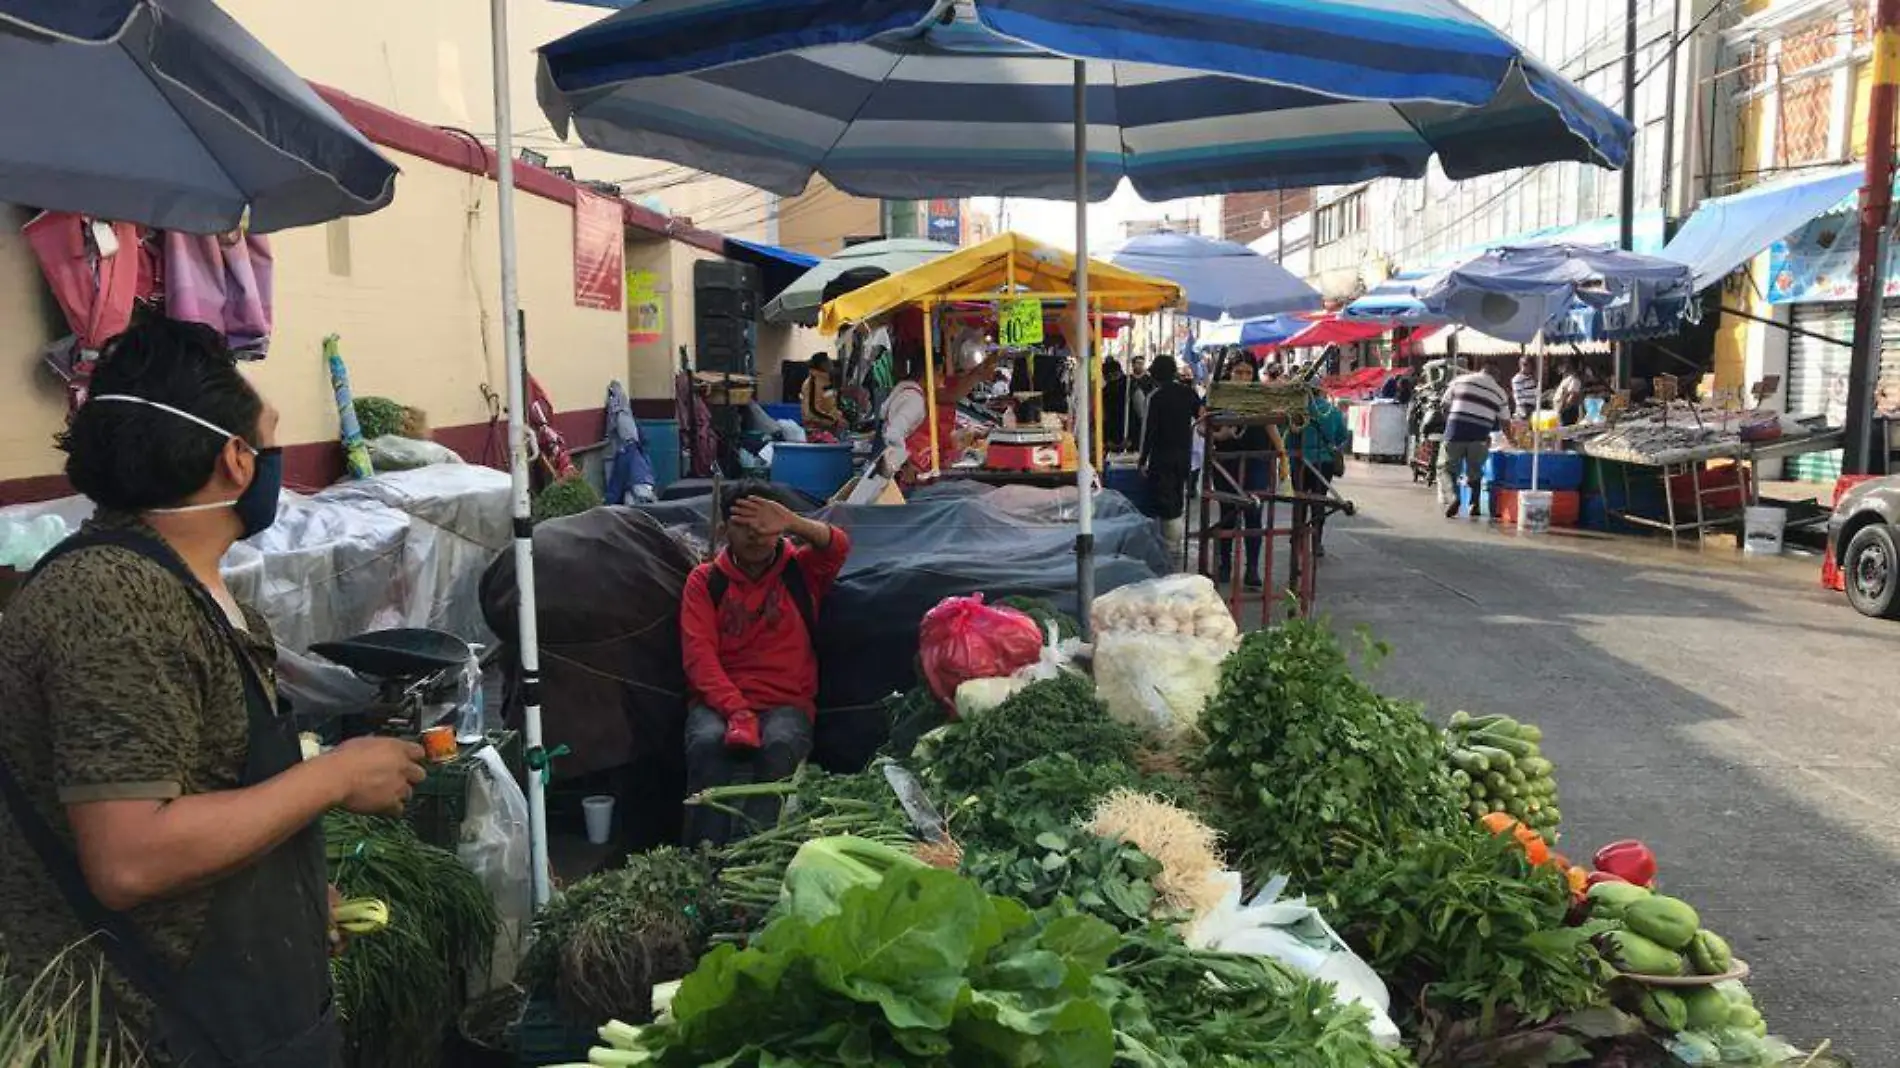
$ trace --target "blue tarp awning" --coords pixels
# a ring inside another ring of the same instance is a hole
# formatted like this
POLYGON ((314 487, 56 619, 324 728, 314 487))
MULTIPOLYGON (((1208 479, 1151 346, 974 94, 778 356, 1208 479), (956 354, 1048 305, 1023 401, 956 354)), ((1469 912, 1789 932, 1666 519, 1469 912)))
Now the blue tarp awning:
POLYGON ((804 271, 818 265, 820 261, 818 257, 777 246, 736 238, 726 237, 728 255, 736 253, 748 261, 755 261, 761 256, 804 271))
POLYGON ((819 258, 777 246, 727 236, 724 240, 726 256, 734 260, 752 264, 759 268, 762 282, 761 305, 772 300, 794 283, 806 272, 820 263, 819 258))
POLYGON ((1756 187, 1740 194, 1703 201, 1660 255, 1690 265, 1697 290, 1714 285, 1736 268, 1754 258, 1774 243, 1854 195, 1863 183, 1863 169, 1857 165, 1801 175, 1756 187))

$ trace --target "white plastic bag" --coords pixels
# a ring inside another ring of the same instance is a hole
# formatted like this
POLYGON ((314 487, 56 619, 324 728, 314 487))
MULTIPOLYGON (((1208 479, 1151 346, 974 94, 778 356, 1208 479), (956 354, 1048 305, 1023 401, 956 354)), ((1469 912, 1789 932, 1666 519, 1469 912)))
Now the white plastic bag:
POLYGON ((492 744, 472 754, 480 763, 468 777, 467 811, 461 826, 457 854, 463 865, 475 874, 495 903, 499 921, 495 947, 489 974, 469 977, 474 995, 508 984, 514 975, 533 914, 530 884, 529 816, 527 798, 492 744))
POLYGON ((1061 639, 1057 625, 1051 620, 1044 625, 1045 639, 1038 661, 1017 670, 1012 677, 1025 683, 1054 679, 1066 674, 1082 673, 1075 662, 1088 647, 1078 638, 1061 639))
POLYGON ((1239 629, 1212 581, 1201 575, 1173 575, 1118 588, 1095 599, 1090 609, 1094 635, 1131 632, 1186 635, 1230 644, 1238 640, 1239 629))
POLYGON ((1196 726, 1207 704, 1218 690, 1221 664, 1231 650, 1231 643, 1211 641, 1191 636, 1127 631, 1102 633, 1095 644, 1093 662, 1097 693, 1115 720, 1167 739, 1196 726))
POLYGON ((1272 958, 1310 977, 1334 983, 1336 999, 1343 1003, 1357 1002, 1372 1012, 1371 1033, 1384 1046, 1397 1047, 1401 1034, 1389 1015, 1390 995, 1381 979, 1334 931, 1317 910, 1300 898, 1278 900, 1288 881, 1285 876, 1275 877, 1251 902, 1241 905, 1241 875, 1230 871, 1217 876, 1229 888, 1220 905, 1192 923, 1184 933, 1184 940, 1194 949, 1272 958))
POLYGON ((368 441, 367 446, 374 469, 380 472, 414 470, 434 465, 458 465, 464 463, 460 455, 439 443, 402 437, 397 435, 386 435, 368 441))

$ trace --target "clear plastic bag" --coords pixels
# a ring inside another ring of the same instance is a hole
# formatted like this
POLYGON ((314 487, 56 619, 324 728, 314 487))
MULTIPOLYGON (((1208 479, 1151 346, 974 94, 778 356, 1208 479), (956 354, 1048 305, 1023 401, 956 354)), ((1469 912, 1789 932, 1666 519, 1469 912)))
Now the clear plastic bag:
POLYGON ((1096 598, 1091 607, 1091 621, 1095 635, 1130 632, 1183 635, 1232 644, 1238 640, 1239 629, 1212 581, 1201 575, 1172 575, 1122 587, 1096 598))
POLYGON ((1206 705, 1219 688, 1221 664, 1231 649, 1231 644, 1176 634, 1127 631, 1102 633, 1094 646, 1093 666, 1097 692, 1114 719, 1165 739, 1195 727, 1206 705))
POLYGON ((1390 994, 1376 972, 1353 952, 1317 911, 1302 898, 1278 899, 1288 883, 1285 876, 1275 877, 1251 902, 1241 905, 1242 876, 1229 870, 1216 877, 1228 885, 1221 904, 1192 923, 1183 934, 1188 945, 1194 949, 1272 958, 1310 977, 1334 983, 1334 997, 1342 1003, 1358 1002, 1371 1012, 1370 1032, 1384 1045, 1397 1047, 1401 1034, 1389 1016, 1390 994))
POLYGON ((472 755, 479 762, 468 777, 467 811, 461 826, 457 854, 463 865, 476 875, 496 905, 499 923, 493 957, 488 975, 470 975, 471 993, 478 995, 510 982, 514 974, 533 915, 530 876, 529 816, 526 796, 493 746, 486 746, 472 755))

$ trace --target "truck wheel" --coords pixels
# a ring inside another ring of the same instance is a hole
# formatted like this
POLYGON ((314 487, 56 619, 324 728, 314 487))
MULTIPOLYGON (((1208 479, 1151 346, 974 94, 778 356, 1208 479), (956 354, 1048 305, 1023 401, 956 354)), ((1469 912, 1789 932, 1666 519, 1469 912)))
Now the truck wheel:
POLYGON ((1864 615, 1877 618, 1900 619, 1900 552, 1892 528, 1883 523, 1875 523, 1858 532, 1850 542, 1845 555, 1843 567, 1846 592, 1853 607, 1864 615))

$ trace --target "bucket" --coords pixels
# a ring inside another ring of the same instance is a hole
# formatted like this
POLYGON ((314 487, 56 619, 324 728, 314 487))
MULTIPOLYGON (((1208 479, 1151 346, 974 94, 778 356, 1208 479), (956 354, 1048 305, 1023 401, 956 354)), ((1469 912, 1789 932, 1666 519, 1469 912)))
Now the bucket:
POLYGON ((615 799, 612 795, 595 795, 584 798, 582 802, 584 820, 587 839, 591 845, 605 845, 611 840, 615 799))
POLYGON ((678 481, 680 477, 680 435, 677 421, 669 419, 640 419, 636 422, 653 468, 656 491, 678 481))
POLYGON ((771 480, 803 491, 820 500, 828 500, 849 481, 853 474, 853 447, 849 444, 800 444, 781 442, 774 445, 772 452, 771 480))
POLYGON ((1747 554, 1770 555, 1780 555, 1783 550, 1787 512, 1785 508, 1770 506, 1751 506, 1744 509, 1744 549, 1747 554))
POLYGON ((1553 494, 1549 491, 1537 491, 1525 490, 1518 495, 1518 532, 1522 535, 1539 535, 1547 533, 1551 526, 1553 494))

